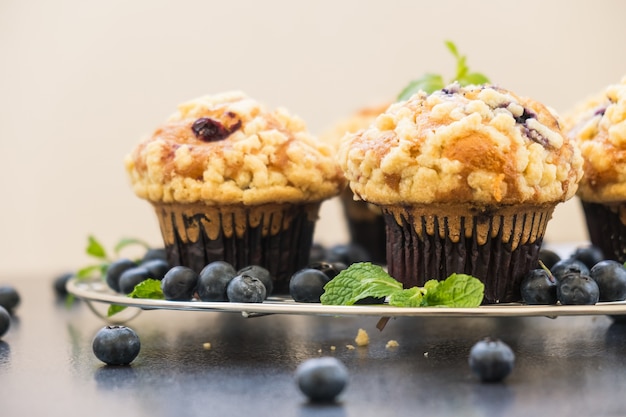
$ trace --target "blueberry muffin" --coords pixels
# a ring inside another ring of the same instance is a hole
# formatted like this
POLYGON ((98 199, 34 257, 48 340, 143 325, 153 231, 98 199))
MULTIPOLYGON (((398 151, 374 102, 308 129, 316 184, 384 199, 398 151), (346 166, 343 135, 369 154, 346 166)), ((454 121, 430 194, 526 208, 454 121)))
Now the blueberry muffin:
POLYGON ((270 271, 274 279, 274 292, 287 292, 290 275, 307 264, 319 207, 323 201, 339 194, 345 186, 345 179, 334 157, 332 148, 309 133, 303 121, 282 109, 271 110, 240 92, 227 92, 220 94, 201 97, 178 106, 178 110, 162 125, 137 145, 125 159, 125 165, 134 191, 138 197, 148 200, 156 211, 169 260, 172 265, 184 265, 198 271, 211 261, 224 260, 239 268, 250 265, 261 265, 270 271))
POLYGON ((338 159, 355 197, 380 207, 385 218, 387 231, 387 264, 389 273, 406 287, 421 286, 429 279, 444 279, 454 273, 471 274, 485 283, 485 304, 520 301, 520 283, 525 274, 536 265, 546 227, 556 205, 573 197, 582 174, 582 160, 579 149, 562 134, 556 115, 542 104, 492 85, 462 87, 455 83, 432 93, 418 92, 407 100, 393 104, 366 129, 345 135, 339 147, 338 159))
POLYGON ((602 93, 587 100, 567 117, 566 135, 578 144, 584 160, 584 174, 577 193, 583 206, 589 238, 594 245, 601 248, 606 258, 626 263, 626 76, 620 83, 608 86, 602 93))

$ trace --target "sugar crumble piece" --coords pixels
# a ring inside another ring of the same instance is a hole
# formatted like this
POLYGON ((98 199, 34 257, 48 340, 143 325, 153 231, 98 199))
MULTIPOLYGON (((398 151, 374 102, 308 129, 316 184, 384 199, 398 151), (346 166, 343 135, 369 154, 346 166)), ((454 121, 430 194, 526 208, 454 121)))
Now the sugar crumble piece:
POLYGON ((209 350, 213 347, 212 346, 210 342, 207 342, 203 343, 203 347, 205 350, 209 350))
POLYGON ((388 349, 395 348, 399 346, 399 343, 395 340, 389 340, 386 344, 386 348, 388 349))
POLYGON ((356 347, 350 344, 347 344, 346 347, 349 350, 354 350, 355 348, 356 347))
POLYGON ((355 339, 357 346, 365 346, 369 345, 369 337, 366 331, 360 328, 355 339))

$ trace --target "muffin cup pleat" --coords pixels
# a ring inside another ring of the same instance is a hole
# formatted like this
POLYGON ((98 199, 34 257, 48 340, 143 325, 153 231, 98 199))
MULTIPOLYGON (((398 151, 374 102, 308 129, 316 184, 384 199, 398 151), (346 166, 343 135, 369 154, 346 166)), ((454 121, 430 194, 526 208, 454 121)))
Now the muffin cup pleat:
POLYGON ((591 243, 601 249, 606 259, 614 260, 622 263, 626 262, 626 203, 603 204, 581 201, 586 222, 588 234, 591 243))
POLYGON ((474 276, 485 284, 485 304, 521 301, 520 290, 521 281, 530 270, 538 266, 538 257, 546 226, 554 205, 527 207, 491 211, 488 215, 480 214, 460 215, 454 210, 448 214, 443 210, 420 207, 401 207, 385 208, 384 212, 387 228, 388 249, 387 254, 387 264, 390 275, 403 283, 404 287, 423 286, 428 279, 442 280, 454 273, 462 273, 474 276))

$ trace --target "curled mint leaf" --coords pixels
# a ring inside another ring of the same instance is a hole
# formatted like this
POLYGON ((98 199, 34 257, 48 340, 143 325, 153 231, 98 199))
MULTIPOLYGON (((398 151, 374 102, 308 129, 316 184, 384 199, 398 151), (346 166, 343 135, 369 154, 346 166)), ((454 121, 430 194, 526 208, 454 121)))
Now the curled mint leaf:
POLYGON ((134 238, 123 238, 114 246, 114 251, 116 255, 119 255, 120 251, 126 247, 136 245, 141 246, 145 249, 148 250, 150 247, 146 242, 140 239, 134 238))
POLYGON ((425 288, 426 288, 425 303, 428 306, 463 307, 476 307, 481 305, 484 295, 484 284, 474 277, 466 274, 453 274, 443 281, 433 281, 438 284, 429 286, 430 281, 426 283, 425 288))
POLYGON ((86 249, 86 253, 91 256, 100 259, 107 260, 108 258, 106 251, 103 245, 92 235, 88 235, 88 244, 86 249))
MULTIPOLYGON (((165 299, 161 286, 161 281, 154 279, 147 279, 136 285, 131 293, 127 295, 129 298, 144 299, 156 299, 160 300, 165 299)), ((122 311, 127 307, 125 306, 111 304, 108 309, 107 316, 109 317, 122 311)))
POLYGON ((406 100, 419 91, 424 91, 429 94, 437 90, 441 89, 445 87, 445 82, 441 75, 437 74, 430 74, 428 73, 417 79, 410 82, 402 91, 398 96, 398 100, 406 100))
POLYGON ((402 289, 402 284, 394 279, 381 267, 368 262, 354 263, 340 273, 325 285, 324 292, 320 298, 322 304, 331 305, 352 305, 362 299, 369 297, 385 297, 393 293, 402 289))
POLYGON ((393 306, 402 307, 424 307, 424 289, 417 287, 413 287, 411 288, 396 292, 389 297, 389 304, 393 306))

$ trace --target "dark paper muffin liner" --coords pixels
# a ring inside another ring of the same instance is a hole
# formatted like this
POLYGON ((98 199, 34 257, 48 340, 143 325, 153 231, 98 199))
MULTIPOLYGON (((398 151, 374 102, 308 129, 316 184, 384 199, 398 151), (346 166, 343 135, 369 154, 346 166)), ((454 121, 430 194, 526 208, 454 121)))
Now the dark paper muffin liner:
POLYGON ((626 203, 603 204, 587 202, 582 202, 590 242, 602 250, 605 259, 610 259, 622 263, 626 262, 626 203))
POLYGON ((199 272, 210 262, 221 260, 231 263, 237 269, 252 265, 259 265, 268 269, 274 280, 274 293, 288 293, 288 286, 291 275, 308 264, 315 226, 319 211, 320 203, 308 204, 270 204, 254 206, 237 205, 217 207, 200 204, 154 204, 161 230, 169 262, 173 265, 183 265, 199 272))
POLYGON ((369 204, 361 200, 355 201, 353 198, 353 194, 348 187, 341 195, 341 202, 346 220, 351 243, 359 245, 366 250, 369 255, 372 262, 379 264, 386 264, 386 228, 384 218, 379 208, 375 212, 369 204))
POLYGON ((403 283, 404 287, 423 286, 428 279, 442 280, 454 273, 470 274, 485 284, 484 304, 515 302, 521 301, 520 288, 521 282, 527 273, 538 266, 538 257, 546 227, 554 209, 553 205, 525 207, 506 207, 489 210, 476 210, 466 207, 439 206, 385 207, 384 212, 387 228, 387 267, 391 276, 403 283))

